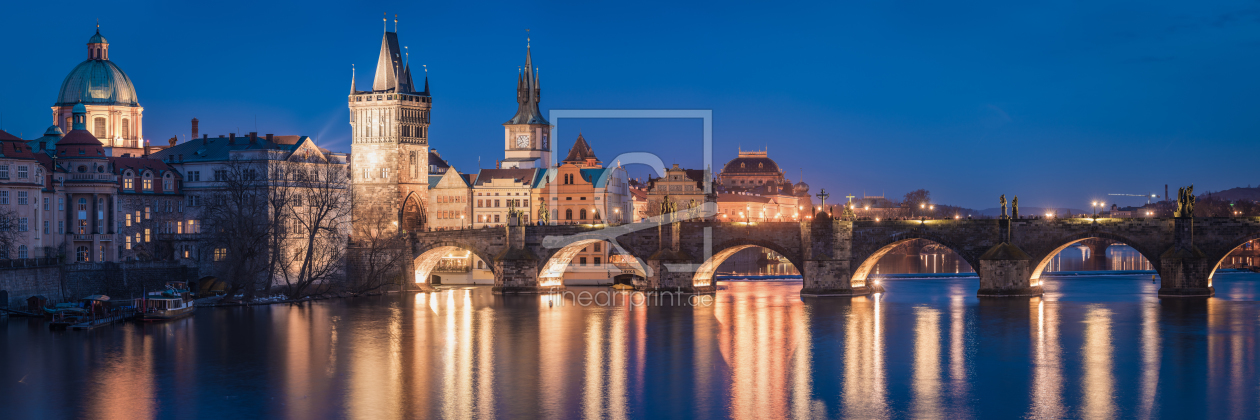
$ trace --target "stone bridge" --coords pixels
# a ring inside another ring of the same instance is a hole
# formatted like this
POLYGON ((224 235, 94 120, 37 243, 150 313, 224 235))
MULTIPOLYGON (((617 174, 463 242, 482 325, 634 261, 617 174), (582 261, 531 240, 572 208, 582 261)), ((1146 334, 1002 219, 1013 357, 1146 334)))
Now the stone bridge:
POLYGON ((803 296, 848 296, 868 294, 882 289, 870 274, 880 258, 903 241, 927 239, 952 249, 976 270, 980 281, 979 296, 1026 296, 1042 294, 1041 274, 1054 254, 1084 239, 1099 238, 1129 245, 1148 259, 1161 278, 1160 296, 1212 296, 1212 277, 1226 255, 1249 240, 1260 238, 1260 218, 1113 218, 849 221, 833 220, 820 213, 818 218, 805 222, 770 222, 754 223, 706 221, 650 222, 601 227, 581 226, 520 226, 450 231, 412 233, 416 288, 427 289, 429 276, 443 255, 458 249, 470 251, 490 265, 497 293, 547 293, 563 288, 563 272, 576 253, 593 242, 607 241, 614 252, 632 257, 637 290, 678 291, 690 293, 714 293, 714 272, 724 260, 740 250, 755 246, 767 248, 787 258, 803 275, 803 296))

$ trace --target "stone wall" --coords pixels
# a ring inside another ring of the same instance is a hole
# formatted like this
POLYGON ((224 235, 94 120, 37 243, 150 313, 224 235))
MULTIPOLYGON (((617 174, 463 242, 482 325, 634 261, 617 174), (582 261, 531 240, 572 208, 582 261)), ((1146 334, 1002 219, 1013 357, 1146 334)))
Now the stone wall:
POLYGON ((43 295, 53 302, 75 301, 89 295, 104 294, 116 299, 127 299, 141 296, 145 290, 161 290, 168 281, 195 282, 199 278, 197 268, 169 262, 147 262, 52 265, 33 267, 0 268, 0 290, 7 291, 9 307, 15 309, 25 306, 27 298, 34 295, 43 295))

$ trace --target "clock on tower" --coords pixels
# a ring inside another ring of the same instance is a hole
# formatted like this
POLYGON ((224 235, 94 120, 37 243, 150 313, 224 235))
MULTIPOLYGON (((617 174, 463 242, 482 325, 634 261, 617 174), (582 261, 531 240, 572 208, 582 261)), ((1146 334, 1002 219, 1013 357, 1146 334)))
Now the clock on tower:
POLYGON ((530 140, 529 135, 525 134, 517 135, 516 142, 516 147, 525 149, 530 148, 530 140))

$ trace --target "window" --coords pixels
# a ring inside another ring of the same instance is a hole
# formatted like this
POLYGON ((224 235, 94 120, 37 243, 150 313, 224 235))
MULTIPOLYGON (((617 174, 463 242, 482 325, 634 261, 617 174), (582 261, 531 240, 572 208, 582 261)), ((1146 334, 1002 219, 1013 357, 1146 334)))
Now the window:
POLYGON ((152 191, 153 189, 153 180, 146 177, 143 181, 143 190, 146 191, 152 191))
POLYGON ((215 248, 213 257, 214 261, 222 261, 226 260, 227 254, 227 248, 215 248))
POLYGON ((151 213, 150 208, 147 204, 147 202, 146 201, 146 205, 144 208, 144 219, 147 220, 151 219, 151 213))
POLYGON ((0 179, 8 179, 9 177, 9 169, 8 165, 0 165, 0 179))
POLYGON ((389 179, 389 168, 382 168, 381 171, 381 178, 384 179, 389 179))
POLYGON ((93 132, 95 137, 99 139, 107 137, 106 130, 106 118, 102 117, 95 117, 94 120, 94 128, 93 132))
POLYGON ((87 210, 86 202, 87 204, 86 198, 80 198, 79 201, 79 206, 78 210, 82 213, 80 213, 80 219, 84 219, 86 218, 86 214, 81 212, 84 212, 87 210))
POLYGON ((198 195, 191 195, 189 196, 188 197, 188 201, 187 205, 190 206, 200 206, 201 204, 201 197, 198 195))
POLYGON ((0 205, 5 205, 9 204, 9 192, 7 191, 0 191, 0 205))
POLYGON ((173 192, 173 177, 170 173, 164 174, 163 185, 163 192, 173 192))
POLYGON ((151 230, 147 228, 145 229, 144 230, 144 242, 146 242, 146 243, 151 241, 151 230))
POLYGON ((571 209, 566 209, 565 212, 565 220, 572 220, 573 216, 573 213, 571 209))
POLYGON ((186 244, 182 246, 183 250, 183 258, 188 259, 186 258, 190 258, 191 250, 191 245, 186 244))
POLYGON ((65 210, 64 205, 64 197, 59 197, 58 200, 58 211, 63 211, 65 210))
POLYGON ((17 193, 17 197, 18 205, 27 205, 28 203, 28 192, 26 191, 18 191, 17 193))
POLYGON ((76 248, 76 262, 89 262, 90 258, 88 248, 85 246, 80 246, 76 248))
POLYGON ((50 207, 50 199, 48 198, 44 198, 43 201, 43 210, 48 211, 50 207))
POLYGON ((23 232, 28 231, 28 218, 23 217, 19 219, 18 230, 23 232))
POLYGON ((58 234, 64 234, 65 230, 64 229, 64 221, 58 221, 58 234))
POLYGON ((580 220, 584 220, 587 218, 587 214, 585 209, 581 209, 580 212, 580 220))
POLYGON ((495 214, 493 218, 495 223, 500 223, 500 216, 499 214, 495 214))
POLYGON ((129 213, 125 215, 125 226, 130 227, 132 224, 132 215, 129 213))
POLYGON ((370 179, 370 169, 368 168, 364 168, 363 177, 363 179, 370 179))
POLYGON ((134 180, 131 178, 124 178, 123 181, 123 188, 126 189, 131 190, 129 189, 134 189, 134 180))
POLYGON ((199 171, 189 171, 188 173, 187 180, 197 182, 195 181, 200 181, 199 171))
POLYGON ((586 266, 587 264, 587 258, 585 257, 580 257, 579 260, 580 266, 586 266))
POLYGON ((130 236, 126 236, 125 239, 125 249, 129 250, 132 249, 132 241, 130 236))
POLYGON ((29 258, 28 255, 28 247, 25 245, 20 245, 18 248, 18 258, 20 259, 24 259, 29 258))
POLYGON ((50 234, 50 222, 46 220, 44 221, 43 222, 43 233, 46 234, 50 234))
POLYGON ((200 233, 200 225, 199 221, 191 219, 187 221, 187 233, 200 233))
POLYGON ((130 124, 129 119, 124 118, 122 121, 122 138, 126 139, 130 139, 130 124))
POLYGON ((28 178, 28 174, 29 168, 28 166, 22 165, 23 166, 18 166, 17 177, 20 179, 24 179, 28 178))
POLYGON ((81 234, 86 234, 87 228, 87 221, 84 219, 79 219, 78 222, 78 234, 83 235, 81 234))
POLYGON ((599 257, 593 257, 593 265, 596 266, 600 266, 601 264, 601 258, 599 257))
POLYGON ((217 181, 226 181, 228 178, 227 174, 227 170, 218 169, 220 170, 214 170, 214 180, 217 181))
POLYGON ((603 244, 598 242, 593 245, 593 251, 596 252, 601 252, 601 245, 603 244))
POLYGON ((499 199, 495 199, 494 202, 494 207, 500 207, 501 202, 499 199))

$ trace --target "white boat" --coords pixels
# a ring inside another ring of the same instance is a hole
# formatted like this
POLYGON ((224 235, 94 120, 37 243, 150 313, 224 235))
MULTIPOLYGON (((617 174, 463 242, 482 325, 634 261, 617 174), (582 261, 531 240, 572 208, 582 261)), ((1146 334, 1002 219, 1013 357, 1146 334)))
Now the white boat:
POLYGON ((140 320, 145 321, 172 320, 191 315, 195 309, 188 291, 182 282, 169 282, 166 290, 159 292, 150 292, 145 297, 136 299, 136 306, 140 314, 140 320))

